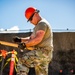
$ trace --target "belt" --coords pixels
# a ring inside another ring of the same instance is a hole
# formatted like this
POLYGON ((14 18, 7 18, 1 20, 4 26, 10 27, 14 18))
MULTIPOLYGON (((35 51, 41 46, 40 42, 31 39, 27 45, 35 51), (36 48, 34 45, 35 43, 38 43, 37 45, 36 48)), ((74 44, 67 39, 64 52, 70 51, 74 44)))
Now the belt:
POLYGON ((35 50, 40 49, 46 49, 48 48, 38 47, 34 47, 35 50))

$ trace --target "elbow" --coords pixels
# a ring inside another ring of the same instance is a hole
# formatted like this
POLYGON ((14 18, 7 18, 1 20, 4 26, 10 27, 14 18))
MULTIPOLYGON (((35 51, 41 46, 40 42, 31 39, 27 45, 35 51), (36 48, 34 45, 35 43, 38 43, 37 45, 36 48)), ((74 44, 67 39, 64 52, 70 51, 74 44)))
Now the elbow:
POLYGON ((41 38, 37 38, 35 42, 37 44, 38 44, 43 40, 41 38))

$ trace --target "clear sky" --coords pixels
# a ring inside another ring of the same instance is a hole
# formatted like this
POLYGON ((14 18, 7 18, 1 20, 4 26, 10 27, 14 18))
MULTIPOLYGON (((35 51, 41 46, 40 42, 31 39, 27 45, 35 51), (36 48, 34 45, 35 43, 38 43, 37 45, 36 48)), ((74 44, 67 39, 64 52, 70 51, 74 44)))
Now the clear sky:
POLYGON ((27 24, 27 20, 24 15, 25 9, 29 7, 29 6, 33 6, 40 10, 40 12, 41 16, 48 20, 48 21, 51 25, 52 29, 68 29, 66 28, 71 29, 75 29, 75 0, 0 0, 0 29, 10 29, 14 27, 15 28, 17 28, 21 30, 24 29, 33 29, 34 26, 32 24, 31 25, 29 21, 27 24))

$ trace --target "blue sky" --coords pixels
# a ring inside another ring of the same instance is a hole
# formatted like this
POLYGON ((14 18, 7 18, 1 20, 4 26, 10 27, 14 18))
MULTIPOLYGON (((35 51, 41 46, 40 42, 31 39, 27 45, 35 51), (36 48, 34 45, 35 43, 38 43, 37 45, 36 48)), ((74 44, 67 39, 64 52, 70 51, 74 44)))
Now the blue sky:
POLYGON ((29 22, 27 24, 27 20, 24 15, 25 9, 29 7, 29 6, 33 6, 40 10, 40 12, 41 16, 48 20, 48 21, 51 25, 52 29, 68 29, 66 28, 71 29, 75 29, 75 0, 0 0, 0 29, 9 29, 15 26, 21 30, 24 29, 33 29, 34 26, 29 22))

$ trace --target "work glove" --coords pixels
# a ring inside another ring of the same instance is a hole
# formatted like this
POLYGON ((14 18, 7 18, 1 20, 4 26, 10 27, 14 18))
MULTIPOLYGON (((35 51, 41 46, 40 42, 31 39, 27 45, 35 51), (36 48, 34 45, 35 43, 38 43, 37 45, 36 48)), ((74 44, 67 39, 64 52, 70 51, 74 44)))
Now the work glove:
POLYGON ((21 38, 17 36, 16 35, 13 39, 14 42, 21 42, 21 38))
POLYGON ((18 48, 22 49, 22 50, 26 48, 26 44, 24 43, 20 43, 19 45, 18 43, 18 48))

